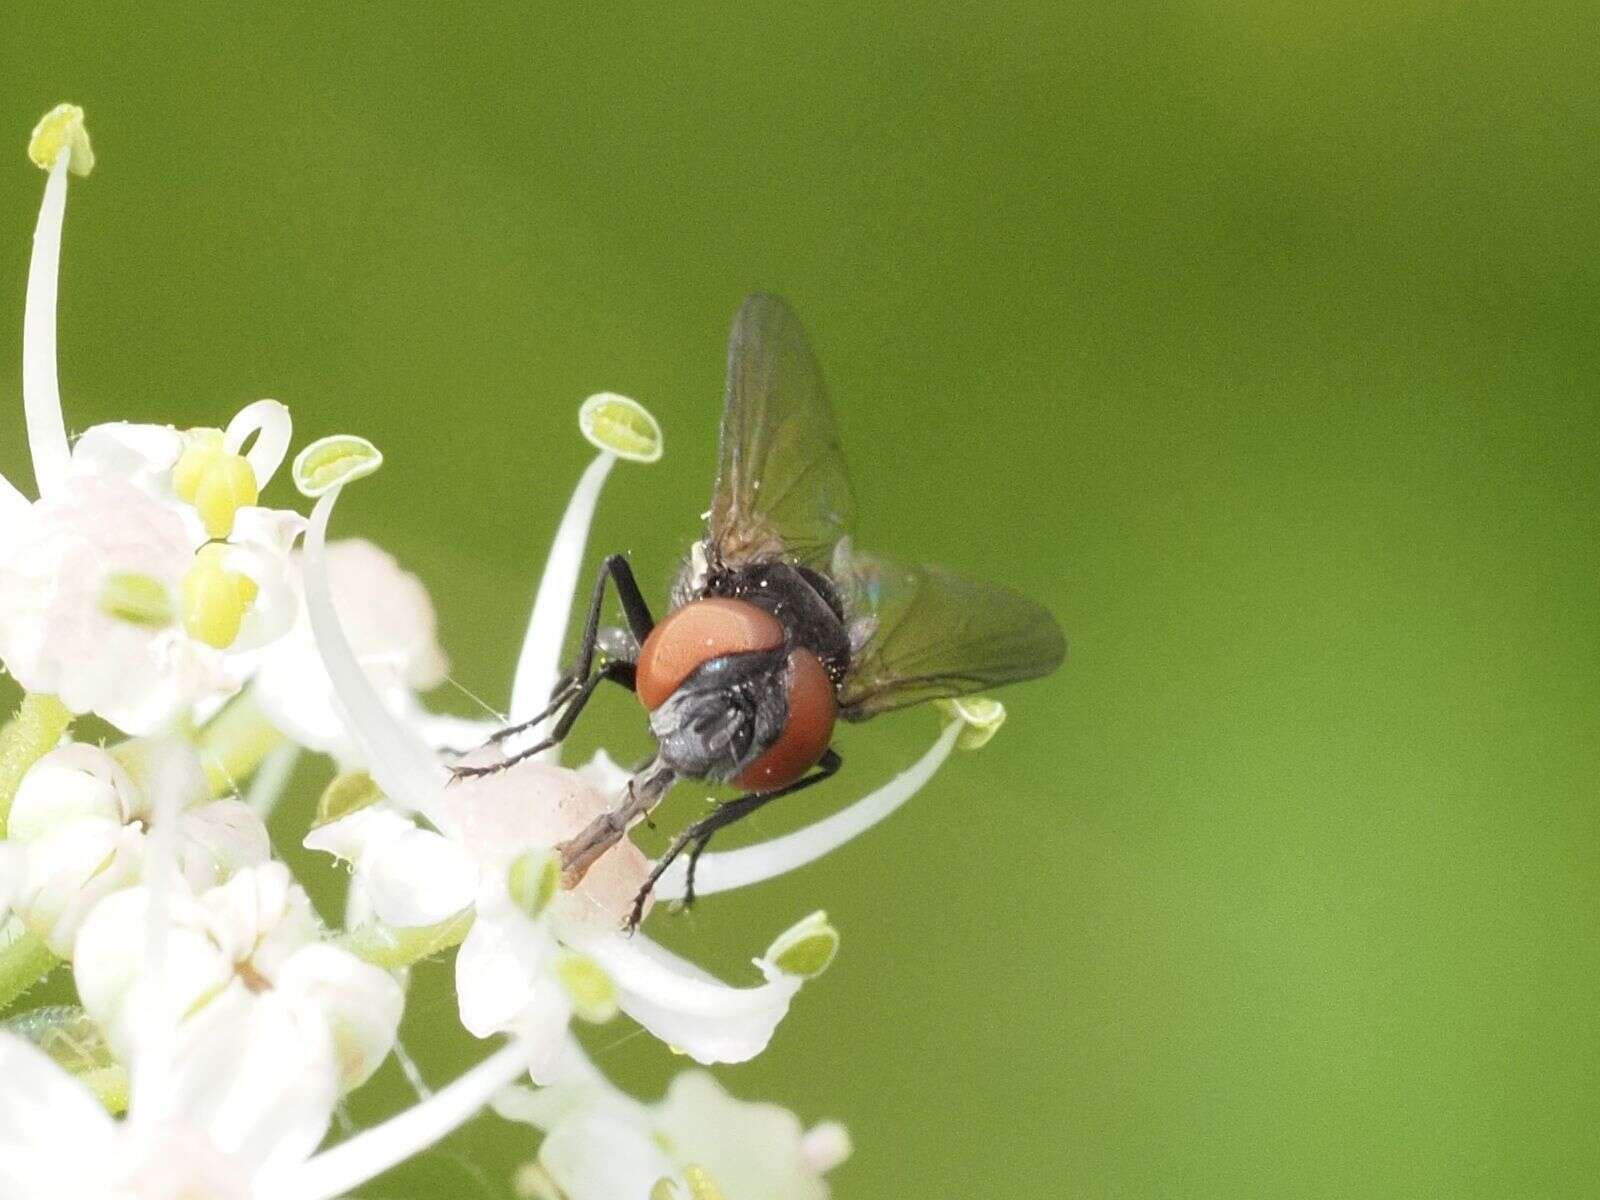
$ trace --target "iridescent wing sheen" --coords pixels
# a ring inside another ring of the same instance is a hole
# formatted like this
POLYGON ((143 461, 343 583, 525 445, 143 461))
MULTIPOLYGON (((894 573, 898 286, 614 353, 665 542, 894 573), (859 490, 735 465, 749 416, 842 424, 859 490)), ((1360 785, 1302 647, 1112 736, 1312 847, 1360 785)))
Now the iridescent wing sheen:
POLYGON ((831 572, 844 595, 854 650, 850 669, 840 687, 841 716, 858 721, 883 712, 931 700, 959 696, 1046 674, 1062 665, 1066 640, 1052 615, 1040 605, 1003 587, 970 580, 932 565, 907 565, 856 551, 845 541, 839 546, 831 572))
POLYGON ((836 545, 853 523, 854 500, 822 375, 800 321, 781 298, 758 293, 743 302, 732 327, 717 476, 708 523, 708 555, 714 565, 732 565, 779 557, 824 570, 830 562, 836 545))

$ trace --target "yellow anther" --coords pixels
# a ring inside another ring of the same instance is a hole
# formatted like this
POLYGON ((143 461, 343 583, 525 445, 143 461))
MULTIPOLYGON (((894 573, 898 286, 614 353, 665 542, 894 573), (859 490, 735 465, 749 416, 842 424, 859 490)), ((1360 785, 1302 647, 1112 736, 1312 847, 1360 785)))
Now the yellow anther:
POLYGON ((689 1165, 684 1168, 684 1178, 689 1187, 692 1200, 725 1200, 725 1195, 717 1181, 704 1168, 697 1165, 689 1165))
POLYGON ((245 616, 258 593, 257 584, 245 574, 227 569, 223 561, 229 547, 218 543, 212 543, 200 548, 193 565, 183 578, 180 586, 184 627, 191 637, 219 649, 226 648, 237 638, 245 616))
POLYGON ((235 514, 239 508, 254 504, 259 496, 254 474, 249 464, 242 456, 224 453, 218 456, 203 472, 193 502, 209 535, 214 538, 226 537, 232 530, 235 514))
POLYGON ((173 469, 173 487, 176 494, 186 502, 193 503, 204 472, 224 452, 223 431, 213 428, 196 428, 184 432, 184 449, 173 469))
POLYGON ((30 159, 42 169, 51 170, 62 150, 67 149, 70 155, 68 170, 80 176, 87 176, 93 168, 94 157, 84 122, 84 113, 80 107, 70 104, 60 104, 42 117, 31 135, 28 148, 30 159))

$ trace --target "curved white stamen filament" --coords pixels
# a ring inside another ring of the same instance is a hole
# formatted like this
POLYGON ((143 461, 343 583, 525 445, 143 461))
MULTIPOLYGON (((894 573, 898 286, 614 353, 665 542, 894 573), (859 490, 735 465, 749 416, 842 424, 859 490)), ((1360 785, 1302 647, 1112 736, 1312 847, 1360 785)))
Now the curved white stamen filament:
POLYGON ((335 701, 347 728, 364 756, 369 772, 391 800, 405 809, 427 812, 448 779, 448 773, 427 748, 392 717, 356 660, 334 608, 327 573, 325 542, 328 519, 343 486, 334 486, 317 501, 305 539, 304 580, 307 611, 314 639, 333 687, 335 701))
MULTIPOLYGON (((558 528, 537 591, 532 613, 513 681, 508 718, 510 724, 519 723, 545 707, 560 670, 559 663, 592 520, 606 478, 617 461, 617 456, 604 451, 591 462, 576 486, 558 528)), ((542 736, 542 726, 517 740, 526 745, 542 736)), ((506 750, 513 751, 518 747, 508 744, 506 750)))
POLYGON ((474 1116, 497 1091, 527 1072, 528 1047, 515 1039, 420 1104, 282 1173, 258 1182, 254 1194, 258 1200, 333 1200, 434 1144, 474 1116))
POLYGON ((257 770, 246 791, 244 800, 265 823, 275 810, 297 766, 301 753, 300 747, 293 743, 285 743, 269 752, 257 770))
MULTIPOLYGON (((931 748, 914 765, 846 809, 792 833, 732 851, 704 853, 699 860, 694 880, 697 897, 757 883, 797 869, 831 852, 886 818, 919 791, 934 775, 951 752, 965 723, 954 721, 947 724, 931 748)), ((681 857, 663 876, 654 890, 658 899, 680 899, 684 895, 688 861, 681 857)))
POLYGON ((232 418, 224 434, 224 447, 235 454, 253 432, 258 435, 245 457, 251 468, 259 489, 264 489, 284 459, 292 438, 292 420, 288 408, 276 400, 262 399, 247 405, 232 418))
POLYGON ((56 332, 59 261, 67 191, 67 172, 71 149, 64 147, 50 170, 34 236, 25 301, 23 345, 23 395, 26 425, 36 482, 41 497, 47 497, 62 486, 68 471, 70 456, 58 386, 56 332))

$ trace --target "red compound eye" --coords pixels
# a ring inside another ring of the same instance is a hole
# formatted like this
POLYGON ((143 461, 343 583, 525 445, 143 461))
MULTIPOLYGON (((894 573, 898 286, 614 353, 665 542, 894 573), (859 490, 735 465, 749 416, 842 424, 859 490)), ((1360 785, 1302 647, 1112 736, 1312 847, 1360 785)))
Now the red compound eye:
POLYGON ((771 791, 796 781, 818 761, 829 747, 837 710, 836 698, 832 681, 819 659, 809 649, 797 648, 789 654, 790 678, 788 692, 789 716, 783 732, 777 741, 738 777, 738 784, 757 792, 771 791))
POLYGON ((636 691, 645 708, 653 711, 676 691, 686 677, 709 660, 735 653, 775 649, 784 643, 784 629, 776 618, 749 602, 724 598, 703 598, 684 605, 664 617, 644 640, 636 664, 636 691))

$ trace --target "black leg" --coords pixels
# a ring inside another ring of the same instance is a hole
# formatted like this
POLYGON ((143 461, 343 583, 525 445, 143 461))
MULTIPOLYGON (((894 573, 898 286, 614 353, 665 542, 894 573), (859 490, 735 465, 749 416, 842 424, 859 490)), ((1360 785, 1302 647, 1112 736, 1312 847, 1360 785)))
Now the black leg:
POLYGON ((651 872, 636 898, 628 924, 629 931, 636 929, 642 918, 644 905, 659 878, 676 858, 688 847, 690 851, 684 899, 686 905, 694 902, 693 884, 695 867, 711 838, 716 832, 756 811, 771 801, 801 791, 834 775, 843 763, 841 757, 830 748, 820 759, 814 772, 784 787, 768 792, 745 795, 721 805, 709 816, 687 827, 673 841, 651 872))
MULTIPOLYGON (((564 697, 567 706, 548 736, 532 746, 509 758, 479 767, 451 767, 452 779, 472 778, 497 773, 554 746, 566 737, 601 681, 609 680, 624 685, 631 691, 635 683, 635 667, 632 663, 612 662, 606 664, 571 691, 569 697, 564 697)), ((546 713, 532 721, 496 736, 496 741, 501 736, 524 729, 542 719, 560 705, 554 703, 546 713)))
POLYGON ((581 680, 588 677, 592 668, 607 577, 615 582, 619 599, 631 632, 641 644, 654 628, 654 620, 624 556, 618 554, 609 556, 603 561, 595 581, 576 664, 563 680, 581 680))
POLYGON ((499 730, 484 745, 497 744, 542 722, 564 705, 571 705, 550 738, 510 759, 481 768, 460 768, 453 771, 455 778, 485 775, 505 768, 547 748, 563 738, 600 679, 607 678, 634 689, 634 671, 631 663, 611 662, 596 675, 592 671, 607 578, 614 580, 629 627, 635 638, 642 642, 654 627, 654 621, 625 557, 612 554, 603 561, 596 577, 575 665, 556 682, 546 709, 528 720, 499 730))

